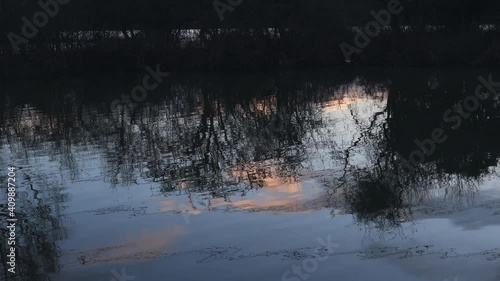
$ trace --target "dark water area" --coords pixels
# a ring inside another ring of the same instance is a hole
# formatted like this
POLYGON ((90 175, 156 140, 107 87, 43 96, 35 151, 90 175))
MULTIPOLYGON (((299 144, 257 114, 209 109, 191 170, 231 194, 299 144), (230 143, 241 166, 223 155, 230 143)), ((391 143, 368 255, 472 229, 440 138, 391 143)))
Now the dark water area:
MULTIPOLYGON (((55 80, 16 80, 1 83, 0 99, 0 181, 6 183, 8 165, 17 166, 18 273, 13 280, 110 280, 333 280, 471 280, 500 281, 500 71, 486 69, 367 69, 361 70, 336 70, 214 74, 173 73, 131 107, 121 98, 143 83, 144 75, 130 77, 93 74, 82 77, 65 77, 55 80)), ((7 255, 7 242, 1 240, 2 259, 7 255)), ((7 225, 5 213, 0 213, 1 225, 7 225)), ((0 204, 4 204, 6 193, 2 190, 0 204)))

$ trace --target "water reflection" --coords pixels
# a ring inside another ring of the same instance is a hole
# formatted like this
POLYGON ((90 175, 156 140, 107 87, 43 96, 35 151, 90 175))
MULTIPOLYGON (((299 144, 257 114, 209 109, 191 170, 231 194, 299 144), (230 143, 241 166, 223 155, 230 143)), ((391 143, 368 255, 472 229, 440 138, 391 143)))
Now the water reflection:
MULTIPOLYGON (((409 153, 417 148, 414 140, 423 140, 430 137, 433 129, 440 127, 446 128, 447 124, 443 124, 443 115, 446 110, 465 97, 474 93, 478 82, 476 73, 444 75, 427 74, 414 71, 410 77, 407 72, 395 74, 388 88, 387 108, 384 112, 386 119, 377 127, 375 115, 372 123, 366 127, 365 134, 371 141, 366 141, 364 136, 357 140, 353 146, 365 141, 365 148, 370 150, 363 167, 350 167, 346 161, 344 176, 351 174, 349 180, 343 180, 341 185, 348 208, 363 223, 373 222, 380 228, 392 227, 411 219, 412 207, 432 198, 440 197, 457 206, 466 206, 474 203, 474 197, 485 176, 496 171, 500 154, 498 150, 498 131, 500 119, 498 115, 498 95, 491 100, 486 101, 468 118, 464 120, 462 126, 456 131, 450 130, 449 138, 430 155, 423 164, 415 167, 409 164, 409 153)), ((346 150, 347 159, 349 155, 351 148, 346 150)))
MULTIPOLYGON (((500 121, 498 99, 485 103, 423 164, 410 171, 402 158, 415 149, 414 139, 427 139, 434 128, 441 126, 443 112, 462 97, 474 92, 479 72, 455 71, 433 72, 414 70, 396 72, 368 71, 363 75, 346 72, 286 73, 259 75, 207 75, 203 77, 174 75, 133 112, 120 107, 110 109, 111 101, 135 84, 133 79, 86 79, 6 85, 0 99, 2 110, 0 125, 2 152, 1 164, 14 163, 21 169, 23 187, 22 230, 24 260, 19 264, 24 280, 32 280, 28 273, 48 274, 58 270, 58 252, 55 242, 66 237, 63 210, 72 206, 65 187, 66 182, 100 183, 105 188, 131 187, 148 183, 166 197, 160 204, 160 212, 183 212, 195 215, 213 210, 295 212, 329 208, 333 212, 352 213, 359 223, 388 229, 412 220, 415 206, 441 198, 448 204, 464 207, 474 203, 475 195, 486 177, 496 173, 500 154, 498 129, 500 121)), ((82 257, 86 264, 90 257, 82 257)))
MULTIPOLYGON (((25 166, 16 171, 16 182, 22 181, 23 185, 17 184, 17 197, 15 209, 16 227, 16 264, 15 271, 18 278, 12 278, 6 269, 4 272, 6 280, 47 280, 49 273, 58 271, 60 267, 58 260, 60 253, 56 245, 56 241, 64 239, 67 235, 64 225, 63 216, 64 208, 60 205, 67 200, 62 183, 53 177, 47 177, 44 171, 25 166)), ((6 237, 8 237, 7 229, 2 226, 0 242, 2 246, 0 250, 2 257, 1 261, 4 265, 8 264, 5 258, 9 252, 6 237)), ((4 226, 8 226, 7 217, 7 194, 3 190, 0 196, 2 200, 0 206, 3 211, 0 214, 0 223, 4 226)), ((1 155, 22 155, 15 143, 4 146, 1 150, 1 155)), ((10 162, 6 161, 4 157, 0 157, 0 165, 7 168, 10 162)), ((26 158, 34 157, 32 152, 25 151, 26 158)), ((7 182, 6 173, 0 177, 1 182, 7 182)))

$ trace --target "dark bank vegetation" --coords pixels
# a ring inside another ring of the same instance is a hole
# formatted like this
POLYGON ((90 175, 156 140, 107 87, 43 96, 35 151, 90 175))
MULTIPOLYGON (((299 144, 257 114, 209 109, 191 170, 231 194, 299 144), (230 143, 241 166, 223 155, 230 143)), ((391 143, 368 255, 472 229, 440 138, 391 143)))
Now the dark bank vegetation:
MULTIPOLYGON (((225 11, 222 20, 213 5, 213 0, 191 0, 181 1, 159 0, 112 0, 106 1, 84 0, 72 0, 63 5, 59 5, 59 11, 27 42, 12 44, 12 34, 23 36, 23 16, 32 21, 34 13, 42 10, 37 1, 4 0, 0 4, 0 47, 2 75, 12 76, 18 73, 37 75, 43 73, 66 72, 97 70, 122 71, 135 71, 148 65, 160 63, 170 70, 247 70, 269 68, 331 66, 346 65, 345 58, 339 46, 342 41, 354 45, 356 30, 374 19, 369 11, 379 11, 387 7, 389 0, 276 0, 272 1, 256 0, 244 0, 231 11, 225 11)), ((491 0, 471 1, 432 0, 418 1, 401 0, 404 11, 393 16, 389 24, 380 35, 372 39, 369 45, 359 54, 353 55, 351 65, 377 65, 392 66, 421 65, 497 65, 500 57, 499 32, 497 26, 499 20, 500 2, 491 0)))

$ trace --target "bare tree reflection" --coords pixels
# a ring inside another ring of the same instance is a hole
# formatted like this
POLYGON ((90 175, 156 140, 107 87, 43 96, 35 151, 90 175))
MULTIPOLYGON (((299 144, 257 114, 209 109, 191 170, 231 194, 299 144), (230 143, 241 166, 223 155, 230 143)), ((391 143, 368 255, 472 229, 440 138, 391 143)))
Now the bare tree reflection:
MULTIPOLYGON (((470 73, 464 77, 458 77, 454 75, 436 78, 428 75, 419 73, 408 77, 407 73, 400 75, 395 75, 390 84, 387 103, 387 121, 378 123, 374 128, 368 126, 366 133, 353 143, 354 147, 361 141, 368 147, 369 153, 367 157, 372 164, 364 167, 344 167, 344 175, 337 188, 342 187, 346 208, 362 223, 373 223, 381 229, 391 228, 412 219, 412 207, 438 195, 445 199, 446 204, 471 205, 484 175, 490 173, 490 167, 497 166, 500 155, 498 150, 498 134, 494 133, 498 127, 498 106, 490 102, 481 105, 480 109, 472 114, 457 131, 449 130, 449 138, 445 144, 436 148, 435 152, 427 158, 424 164, 416 166, 410 164, 408 156, 411 151, 418 148, 413 141, 417 139, 422 140, 429 137, 433 129, 446 126, 443 121, 443 113, 457 101, 475 90, 477 73, 470 73), (497 144, 493 146, 492 138, 497 144), (470 138, 471 134, 477 137, 470 138)), ((349 153, 343 163, 348 163, 349 153)))
POLYGON ((207 75, 203 77, 174 75, 134 110, 121 106, 110 109, 111 101, 134 86, 136 80, 68 81, 41 86, 37 84, 4 87, 10 94, 0 95, 0 145, 10 160, 0 159, 3 166, 15 158, 27 169, 21 172, 27 185, 22 216, 23 253, 25 268, 40 268, 29 272, 48 273, 58 270, 58 252, 54 242, 66 236, 62 221, 65 198, 63 183, 55 180, 68 174, 71 180, 86 180, 90 177, 102 179, 113 188, 154 181, 165 196, 184 194, 191 200, 198 195, 202 202, 196 202, 210 209, 214 199, 230 200, 233 195, 244 196, 251 190, 264 188, 270 179, 293 183, 301 180, 304 174, 329 173, 333 176, 328 207, 344 209, 364 224, 373 224, 383 229, 396 227, 412 219, 413 206, 439 196, 456 204, 471 204, 482 180, 499 161, 498 103, 486 103, 462 124, 461 130, 451 131, 446 145, 440 147, 420 166, 409 169, 404 159, 415 147, 414 140, 427 138, 435 127, 442 126, 442 113, 463 95, 474 90, 476 73, 424 73, 413 71, 367 73, 363 75, 334 72, 307 73, 293 72, 259 75, 207 75), (102 170, 91 170, 86 161, 101 164, 102 170), (51 169, 59 173, 58 178, 43 168, 51 169))

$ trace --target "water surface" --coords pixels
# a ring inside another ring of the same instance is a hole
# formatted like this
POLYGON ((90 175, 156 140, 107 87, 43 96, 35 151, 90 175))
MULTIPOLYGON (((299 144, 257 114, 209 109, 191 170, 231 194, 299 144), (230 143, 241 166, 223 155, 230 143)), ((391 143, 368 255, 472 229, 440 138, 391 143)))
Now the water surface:
POLYGON ((116 275, 125 271, 130 280, 449 280, 500 280, 500 225, 499 148, 500 102, 497 94, 480 103, 477 109, 459 121, 445 121, 442 114, 476 90, 479 75, 500 77, 500 73, 488 70, 367 69, 362 71, 285 72, 258 74, 172 74, 132 110, 111 104, 143 81, 141 77, 114 77, 107 75, 64 78, 52 81, 9 81, 2 84, 0 127, 0 161, 2 168, 12 164, 18 168, 18 218, 22 216, 17 280, 120 280, 116 275), (422 164, 408 168, 409 155, 417 148, 415 141, 430 138, 435 128, 443 128, 448 138, 426 157, 422 164), (317 241, 331 240, 335 247, 330 249, 317 241))

